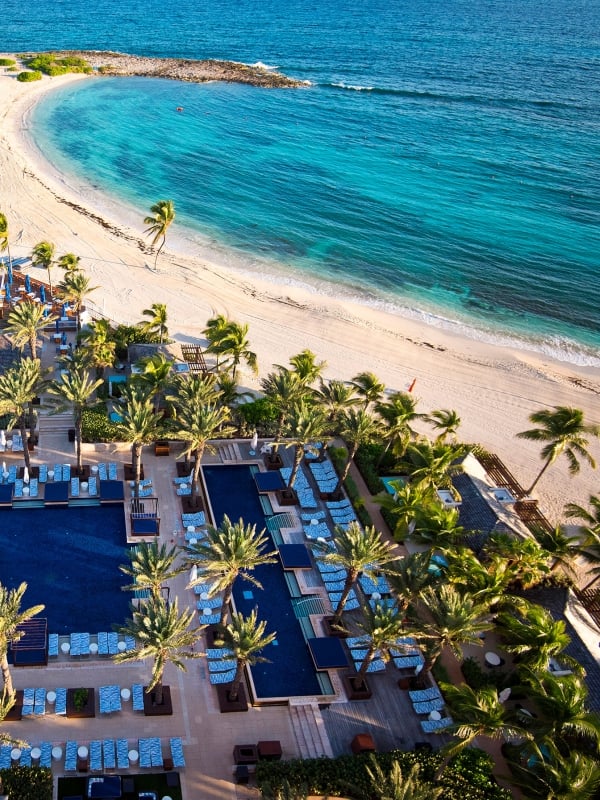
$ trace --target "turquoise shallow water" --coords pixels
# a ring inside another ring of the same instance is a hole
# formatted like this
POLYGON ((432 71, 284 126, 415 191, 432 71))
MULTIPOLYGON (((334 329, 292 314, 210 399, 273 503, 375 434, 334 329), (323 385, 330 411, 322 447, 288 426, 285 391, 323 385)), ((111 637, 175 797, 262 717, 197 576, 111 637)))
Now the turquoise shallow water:
POLYGON ((285 72, 314 82, 312 88, 295 91, 269 91, 234 85, 194 85, 138 79, 104 79, 54 93, 37 109, 34 119, 37 144, 49 158, 139 209, 140 218, 158 197, 174 198, 180 223, 250 256, 281 262, 302 280, 323 281, 370 302, 387 304, 440 324, 451 319, 474 335, 515 338, 579 363, 593 363, 600 345, 599 320, 600 187, 597 168, 600 140, 600 8, 597 3, 525 2, 514 8, 499 2, 451 3, 438 11, 413 0, 399 8, 371 0, 352 10, 337 1, 331 4, 217 3, 208 8, 180 2, 158 29, 151 26, 152 6, 142 19, 131 0, 114 8, 111 26, 94 18, 83 32, 75 24, 84 12, 76 0, 60 20, 52 9, 44 36, 31 25, 17 33, 21 47, 47 47, 49 29, 57 46, 105 47, 143 53, 223 57, 277 65, 285 72))

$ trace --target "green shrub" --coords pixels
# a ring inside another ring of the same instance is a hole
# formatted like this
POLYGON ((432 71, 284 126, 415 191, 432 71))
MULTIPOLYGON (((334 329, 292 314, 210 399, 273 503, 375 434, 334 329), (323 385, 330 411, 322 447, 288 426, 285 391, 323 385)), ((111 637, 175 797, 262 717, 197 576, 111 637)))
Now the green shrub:
POLYGON ((258 398, 252 402, 243 404, 237 407, 236 412, 242 420, 242 427, 246 426, 250 430, 257 430, 263 436, 267 436, 271 435, 275 432, 277 417, 277 412, 271 401, 267 398, 258 398))
POLYGON ((7 67, 8 67, 12 66, 16 64, 15 60, 8 58, 0 58, 0 66, 7 67))
POLYGON ((92 68, 84 59, 72 56, 63 58, 56 58, 54 54, 50 53, 42 53, 25 59, 26 65, 32 69, 40 71, 52 77, 69 73, 88 73, 92 72, 92 68))
POLYGON ((476 659, 472 657, 468 657, 461 663, 461 669, 466 682, 471 688, 477 691, 482 688, 491 686, 500 691, 518 681, 513 673, 507 672, 503 670, 495 669, 492 671, 485 670, 476 659))
POLYGON ((380 478, 379 472, 377 465, 383 451, 383 447, 379 444, 361 445, 356 453, 355 462, 372 495, 379 494, 384 488, 383 484, 380 478))
POLYGON ((102 442, 119 441, 118 427, 108 417, 105 409, 84 409, 82 416, 82 438, 83 442, 102 442))
POLYGON ((35 767, 16 767, 0 771, 0 777, 4 794, 12 800, 52 800, 53 792, 53 786, 52 773, 50 769, 35 767))
POLYGON ((37 71, 26 71, 20 72, 17 76, 17 80, 20 82, 32 82, 37 81, 42 79, 42 72, 35 70, 37 71))

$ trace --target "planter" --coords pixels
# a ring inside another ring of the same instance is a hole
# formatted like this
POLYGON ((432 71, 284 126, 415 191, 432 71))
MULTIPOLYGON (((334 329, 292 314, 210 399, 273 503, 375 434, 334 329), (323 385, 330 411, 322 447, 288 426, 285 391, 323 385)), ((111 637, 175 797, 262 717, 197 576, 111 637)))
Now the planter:
POLYGON ((246 696, 245 688, 242 683, 239 689, 237 699, 233 701, 229 698, 230 684, 219 684, 217 687, 219 706, 221 713, 248 712, 248 704, 246 696))
POLYGON ((167 685, 163 685, 162 690, 163 695, 161 704, 157 705, 155 701, 155 692, 146 693, 146 688, 145 686, 143 695, 144 701, 144 712, 145 716, 169 716, 173 714, 172 702, 171 698, 170 687, 167 685))
POLYGON ((177 477, 185 477, 189 476, 195 465, 195 460, 191 460, 188 465, 183 461, 177 461, 176 464, 177 473, 177 477))
POLYGON ((334 624, 334 617, 323 617, 322 622, 322 627, 324 632, 326 636, 331 636, 341 638, 347 638, 348 634, 346 631, 341 628, 338 624, 334 624))
MULTIPOLYGON (((132 464, 124 464, 124 480, 129 481, 135 480, 135 472, 132 464)), ((143 465, 140 465, 140 480, 144 480, 144 469, 143 465)))
POLYGON ((372 698, 372 692, 366 681, 362 681, 358 686, 355 682, 356 674, 345 674, 343 677, 343 682, 347 697, 351 701, 366 700, 372 698))
POLYGON ((18 721, 22 719, 23 696, 24 694, 23 690, 16 690, 16 696, 15 703, 13 706, 3 719, 6 721, 18 721))
POLYGON ((279 453, 266 453, 264 456, 264 464, 267 470, 277 470, 283 468, 283 461, 279 453))
POLYGON ((280 506, 293 506, 298 504, 298 498, 296 493, 294 489, 287 488, 282 490, 277 490, 276 495, 277 501, 280 506))
POLYGON ((95 717, 95 688, 89 688, 85 689, 79 688, 67 689, 67 707, 66 716, 69 718, 88 718, 95 717), (87 692, 87 695, 83 696, 82 692, 87 692))

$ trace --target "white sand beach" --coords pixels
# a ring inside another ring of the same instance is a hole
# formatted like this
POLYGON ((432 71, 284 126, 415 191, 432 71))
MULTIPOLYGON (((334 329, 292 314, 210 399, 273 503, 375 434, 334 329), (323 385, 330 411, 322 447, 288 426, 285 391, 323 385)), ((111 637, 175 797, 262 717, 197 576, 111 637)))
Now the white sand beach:
MULTIPOLYGON (((117 322, 139 321, 142 310, 155 302, 167 303, 170 335, 179 342, 201 341, 206 320, 218 312, 250 325, 250 344, 258 355, 261 376, 266 374, 273 364, 286 364, 290 356, 308 347, 327 363, 326 377, 348 379, 362 370, 372 370, 392 390, 405 390, 416 377, 415 395, 420 398, 420 409, 455 408, 463 420, 460 435, 464 441, 477 442, 502 457, 523 486, 531 483, 541 465, 538 446, 514 438, 516 433, 529 427, 528 414, 542 407, 566 404, 584 409, 589 422, 600 423, 600 371, 551 360, 523 350, 503 348, 468 339, 347 300, 321 296, 315 291, 251 277, 222 262, 222 256, 207 251, 178 252, 176 237, 170 237, 159 261, 159 272, 152 271, 153 256, 148 255, 143 220, 150 209, 140 208, 137 220, 108 201, 103 205, 72 187, 42 159, 27 139, 29 112, 43 94, 70 81, 102 79, 68 76, 27 84, 17 83, 15 74, 0 70, 0 208, 9 219, 12 255, 25 255, 41 239, 53 241, 59 253, 71 251, 81 256, 81 265, 99 288, 93 298, 98 309, 117 322)), ((599 474, 584 464, 579 475, 569 478, 566 461, 560 460, 542 479, 537 490, 543 509, 554 523, 562 520, 562 506, 571 500, 585 505, 590 494, 599 492, 599 474)), ((258 380, 244 370, 241 382, 256 389, 258 380)), ((600 442, 594 442, 591 450, 600 461, 600 442)))

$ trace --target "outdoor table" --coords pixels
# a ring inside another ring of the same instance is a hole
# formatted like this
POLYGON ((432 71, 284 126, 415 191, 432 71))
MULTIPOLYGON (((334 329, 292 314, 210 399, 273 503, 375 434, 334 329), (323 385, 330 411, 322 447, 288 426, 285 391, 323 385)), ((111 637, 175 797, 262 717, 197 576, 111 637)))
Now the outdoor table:
POLYGON ((61 651, 64 655, 69 654, 70 650, 70 643, 68 642, 63 642, 61 645, 61 651))
POLYGON ((493 667, 500 666, 502 662, 500 656, 496 653, 491 651, 487 651, 484 656, 486 664, 493 667))
POLYGON ((190 538, 189 540, 189 544, 191 545, 195 545, 196 544, 198 540, 195 538, 190 538))
POLYGON ((82 492, 87 492, 89 487, 88 482, 84 481, 83 480, 80 484, 80 488, 82 492))
POLYGON ((52 690, 47 693, 46 698, 49 704, 54 704, 56 699, 56 693, 52 690))
POLYGON ((429 719, 433 721, 437 721, 441 719, 441 713, 436 710, 432 710, 429 715, 429 719))
POLYGON ((200 598, 205 600, 209 598, 209 593, 205 591, 204 591, 200 593, 200 598))
POLYGON ((139 755, 138 751, 134 749, 130 750, 129 749, 128 755, 129 759, 132 763, 136 763, 138 761, 139 755))
POLYGON ((125 687, 121 689, 120 696, 121 694, 121 699, 126 702, 130 700, 131 695, 131 691, 130 689, 125 687))
POLYGON ((126 645, 124 641, 119 641, 117 647, 120 652, 122 652, 126 649, 126 645))
POLYGON ((84 745, 82 745, 78 747, 78 757, 83 759, 88 757, 88 748, 84 745))
POLYGON ((99 469, 97 465, 92 465, 90 470, 93 475, 94 473, 94 475, 98 473, 99 469))
POLYGON ((95 655, 98 653, 98 644, 95 642, 91 642, 89 646, 90 654, 95 655))
POLYGON ((62 758, 63 752, 62 747, 58 746, 56 746, 52 748, 52 756, 54 760, 59 760, 62 758))
POLYGON ((36 760, 36 761, 40 758, 41 754, 41 749, 38 747, 33 747, 31 751, 31 756, 32 760, 36 760))
POLYGON ((20 759, 21 755, 21 749, 17 747, 16 747, 11 750, 11 757, 12 761, 17 761, 20 759))

